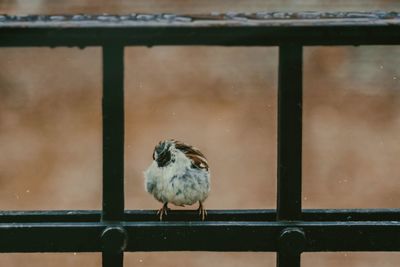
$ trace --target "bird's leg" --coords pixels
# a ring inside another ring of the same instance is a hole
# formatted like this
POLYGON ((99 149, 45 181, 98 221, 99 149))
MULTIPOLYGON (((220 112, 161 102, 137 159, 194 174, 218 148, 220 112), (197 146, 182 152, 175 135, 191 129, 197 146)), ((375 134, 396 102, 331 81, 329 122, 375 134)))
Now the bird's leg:
POLYGON ((205 210, 201 201, 199 201, 199 209, 198 207, 199 214, 202 220, 204 221, 206 216, 207 216, 207 211, 205 210))
POLYGON ((161 208, 157 211, 157 216, 158 214, 161 222, 163 217, 164 214, 167 215, 167 211, 169 210, 168 206, 168 202, 165 202, 161 208))

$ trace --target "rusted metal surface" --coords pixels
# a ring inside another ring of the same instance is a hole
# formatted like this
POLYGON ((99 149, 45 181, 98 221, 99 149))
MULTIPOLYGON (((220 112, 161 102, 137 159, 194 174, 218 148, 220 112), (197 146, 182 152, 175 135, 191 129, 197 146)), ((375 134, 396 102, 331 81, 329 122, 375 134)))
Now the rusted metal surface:
POLYGON ((301 12, 297 13, 293 12, 274 12, 240 13, 230 12, 228 13, 217 13, 193 15, 163 14, 138 14, 116 15, 102 14, 104 15, 86 15, 82 14, 72 15, 53 15, 49 16, 37 15, 18 16, 6 15, 0 15, 0 27, 107 27, 119 27, 164 26, 168 27, 175 26, 188 26, 192 27, 207 26, 269 26, 302 26, 311 25, 315 26, 334 25, 400 25, 400 14, 396 12, 301 12))

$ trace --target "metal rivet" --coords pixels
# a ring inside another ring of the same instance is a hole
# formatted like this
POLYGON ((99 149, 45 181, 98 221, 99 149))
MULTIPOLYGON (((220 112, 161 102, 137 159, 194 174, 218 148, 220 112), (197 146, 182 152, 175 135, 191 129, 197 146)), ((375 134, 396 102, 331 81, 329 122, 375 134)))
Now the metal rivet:
POLYGON ((305 234, 303 230, 299 228, 287 228, 283 229, 279 237, 278 245, 279 247, 280 252, 285 253, 283 254, 295 255, 299 254, 305 250, 306 244, 306 239, 305 234))
POLYGON ((122 252, 126 248, 127 242, 127 233, 125 229, 121 227, 117 226, 118 227, 108 227, 103 231, 101 236, 102 246, 102 250, 106 252, 110 252, 115 253, 122 252))

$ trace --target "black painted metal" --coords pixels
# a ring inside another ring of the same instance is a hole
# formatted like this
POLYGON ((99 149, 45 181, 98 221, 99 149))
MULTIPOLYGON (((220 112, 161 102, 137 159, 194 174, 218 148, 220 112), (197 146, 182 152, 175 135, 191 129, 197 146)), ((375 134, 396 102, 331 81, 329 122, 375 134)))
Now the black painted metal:
MULTIPOLYGON (((102 221, 113 223, 123 220, 124 212, 124 47, 118 44, 108 44, 103 47, 103 97, 102 101, 103 111, 103 200, 102 221)), ((102 233, 102 245, 105 249, 102 254, 103 267, 114 267, 123 266, 123 254, 117 243, 114 242, 117 230, 110 228, 115 230, 102 233)), ((127 243, 126 236, 123 236, 123 243, 127 243)))
POLYGON ((126 46, 146 46, 169 45, 211 45, 234 46, 276 46, 291 43, 310 46, 329 45, 391 45, 400 44, 400 26, 396 24, 390 26, 357 24, 342 26, 324 26, 316 25, 292 27, 289 21, 287 25, 279 26, 273 25, 259 26, 255 25, 233 26, 226 25, 218 26, 213 25, 201 27, 172 27, 168 25, 149 27, 141 27, 111 28, 111 24, 96 28, 89 27, 75 28, 48 28, 44 27, 30 28, 10 28, 0 27, 0 47, 28 47, 32 46, 45 47, 54 47, 63 46, 72 47, 101 46, 116 40, 126 46))
POLYGON ((301 193, 302 185, 301 181, 302 133, 302 47, 297 45, 287 45, 279 47, 279 64, 278 95, 278 170, 277 219, 280 220, 299 220, 301 217, 301 193))
MULTIPOLYGON (((357 209, 341 210, 329 209, 313 210, 307 209, 302 211, 301 221, 311 222, 313 221, 346 222, 350 221, 354 222, 375 221, 400 221, 400 209, 357 209)), ((0 211, 0 224, 14 223, 67 222, 100 222, 101 216, 101 211, 76 210, 70 211, 0 211)), ((254 221, 272 222, 276 221, 276 210, 208 210, 207 221, 231 221, 235 222, 254 221)), ((159 218, 154 210, 127 210, 124 214, 123 221, 128 222, 143 222, 152 221, 157 222, 159 218)), ((199 221, 198 211, 180 211, 170 210, 164 221, 199 221)))
POLYGON ((125 229, 121 226, 112 226, 108 227, 102 232, 101 237, 102 247, 102 251, 105 252, 116 254, 118 254, 124 251, 127 245, 127 233, 125 229))
POLYGON ((279 237, 278 243, 278 247, 279 253, 286 257, 289 256, 300 256, 301 253, 305 250, 306 242, 306 237, 304 232, 301 228, 295 227, 290 227, 283 229, 279 237))
POLYGON ((301 210, 301 139, 302 117, 302 47, 310 45, 343 45, 400 44, 400 14, 396 12, 342 12, 332 13, 304 12, 298 13, 262 12, 251 14, 235 13, 203 15, 146 14, 131 14, 123 16, 101 15, 15 16, 0 15, 0 46, 49 46, 103 46, 103 211, 0 211, 0 252, 103 252, 103 266, 123 266, 123 251, 266 251, 277 252, 277 266, 282 267, 300 266, 300 256, 302 252, 328 251, 400 251, 400 209, 360 210, 301 210), (124 211, 124 84, 124 47, 131 45, 213 45, 236 46, 279 46, 278 137, 278 191, 277 210, 212 210, 208 212, 207 221, 201 222, 196 211, 170 211, 164 222, 159 222, 155 211, 124 211))
MULTIPOLYGON (((390 222, 284 222, 255 222, 251 221, 233 222, 226 221, 212 222, 189 221, 171 222, 148 221, 144 222, 121 222, 121 226, 127 232, 128 240, 125 251, 257 251, 274 252, 278 251, 283 229, 298 228, 304 231, 306 239, 304 252, 327 251, 400 251, 400 221, 390 222)), ((101 222, 83 223, 43 223, 22 223, 0 224, 0 252, 101 252, 104 247, 103 233, 110 225, 101 222)), ((120 246, 120 240, 119 236, 110 238, 111 242, 120 246)), ((111 252, 109 255, 116 255, 111 252)), ((287 250, 282 255, 286 255, 287 250)))
POLYGON ((301 262, 301 255, 300 253, 296 253, 292 255, 283 253, 282 252, 278 252, 276 258, 277 258, 276 263, 277 266, 280 267, 289 267, 300 266, 301 262))
POLYGON ((113 253, 104 253, 103 251, 102 256, 102 266, 105 267, 122 267, 123 265, 123 252, 113 253))
POLYGON ((230 13, 226 14, 204 15, 146 14, 133 14, 121 16, 109 15, 29 16, 0 16, 0 46, 100 46, 117 41, 124 46, 133 45, 214 45, 237 46, 256 46, 279 45, 295 43, 301 45, 345 45, 400 44, 400 15, 395 12, 376 12, 372 13, 352 12, 348 13, 310 12, 291 13, 275 12, 265 12, 252 14, 230 13))
MULTIPOLYGON (((302 46, 295 44, 286 44, 279 47, 279 66, 278 89, 278 179, 277 187, 277 220, 289 220, 293 221, 301 219, 302 173, 302 70, 302 46)), ((293 267, 300 266, 300 255, 301 251, 293 247, 292 253, 288 253, 279 249, 277 256, 277 267, 293 267)), ((292 235, 288 232, 287 235, 280 235, 279 242, 286 244, 285 240, 292 235)))
POLYGON ((106 221, 122 220, 124 211, 124 91, 123 85, 124 79, 124 46, 114 45, 103 46, 103 215, 102 219, 106 221))

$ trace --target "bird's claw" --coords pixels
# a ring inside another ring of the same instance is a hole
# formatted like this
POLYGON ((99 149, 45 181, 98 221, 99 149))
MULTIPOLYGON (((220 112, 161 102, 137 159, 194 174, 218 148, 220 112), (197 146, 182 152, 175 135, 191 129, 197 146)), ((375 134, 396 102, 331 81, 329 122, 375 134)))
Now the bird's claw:
POLYGON ((169 207, 168 209, 168 205, 167 207, 168 203, 166 203, 157 211, 157 215, 159 215, 159 218, 161 222, 163 218, 163 215, 167 215, 168 213, 169 207))
POLYGON ((207 212, 206 209, 204 209, 203 205, 200 201, 199 203, 199 209, 198 207, 199 214, 201 218, 202 221, 204 221, 206 216, 207 216, 207 212))

